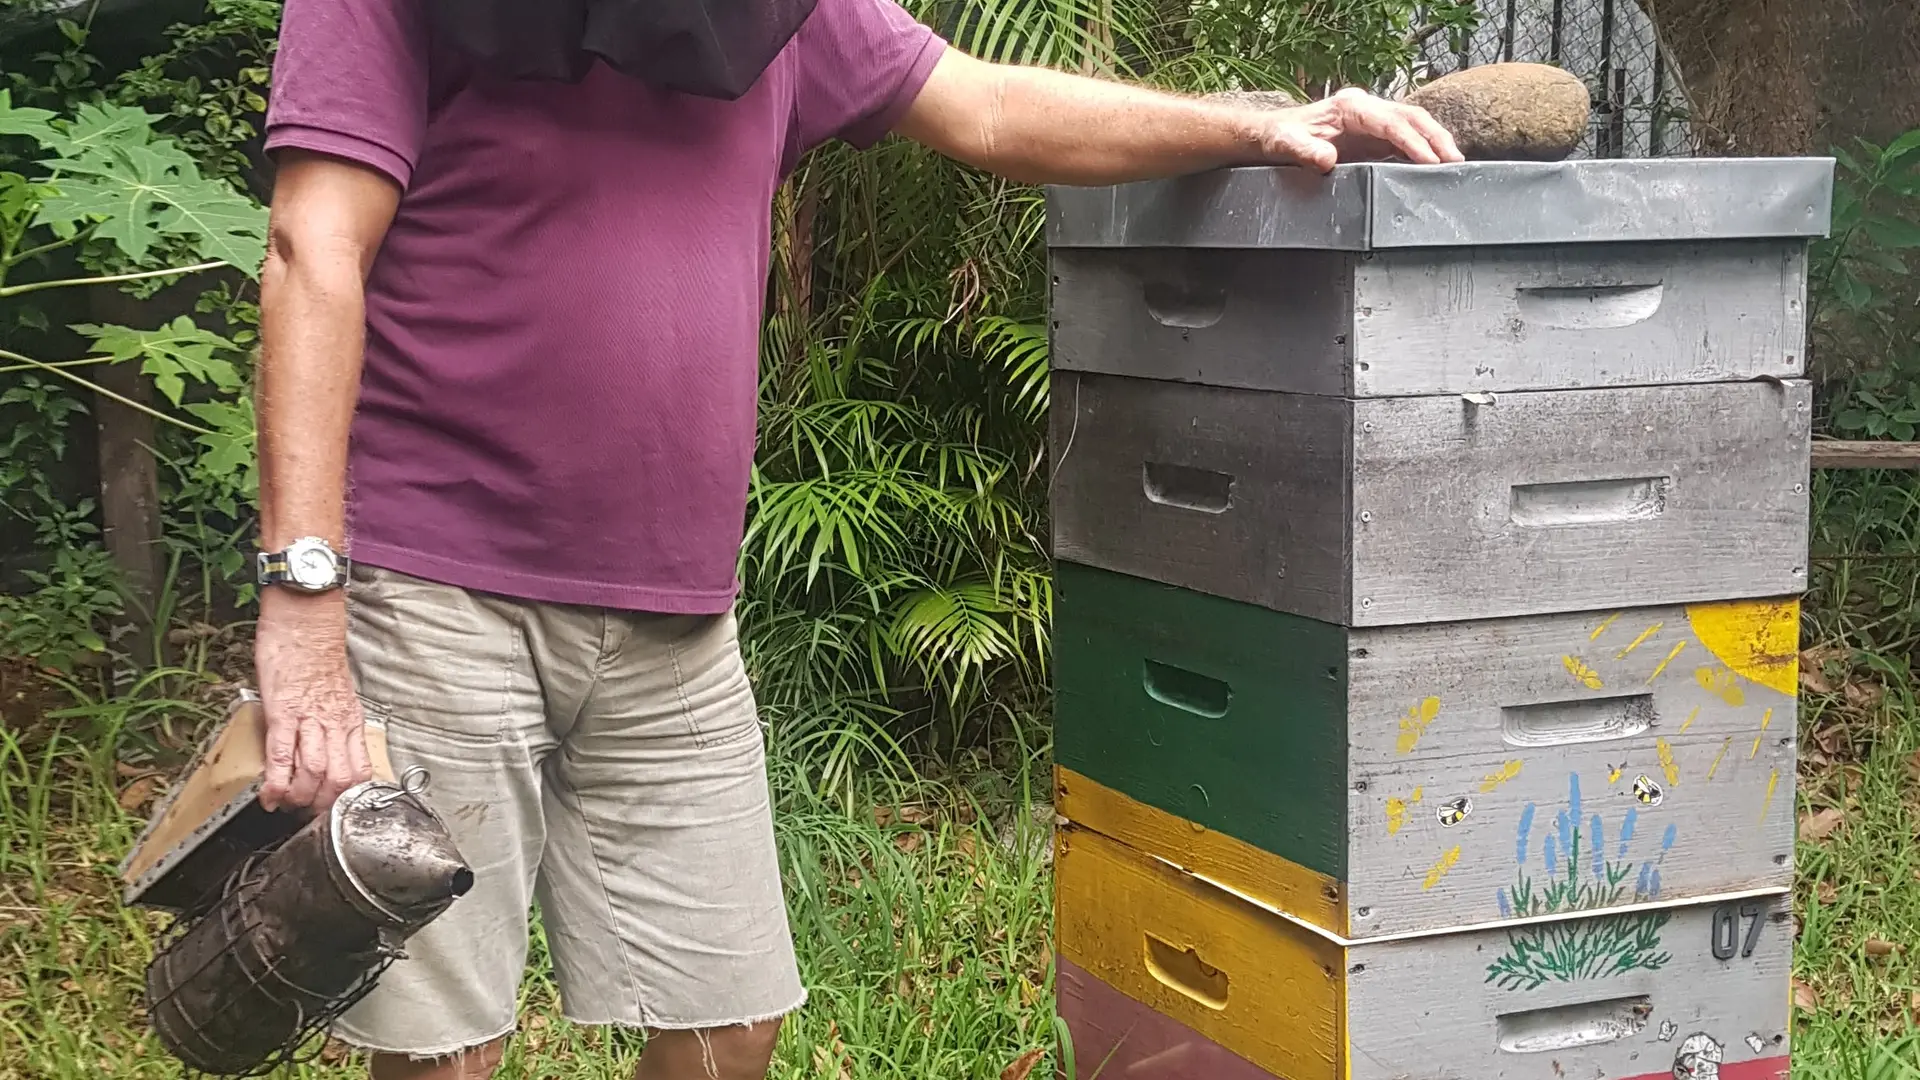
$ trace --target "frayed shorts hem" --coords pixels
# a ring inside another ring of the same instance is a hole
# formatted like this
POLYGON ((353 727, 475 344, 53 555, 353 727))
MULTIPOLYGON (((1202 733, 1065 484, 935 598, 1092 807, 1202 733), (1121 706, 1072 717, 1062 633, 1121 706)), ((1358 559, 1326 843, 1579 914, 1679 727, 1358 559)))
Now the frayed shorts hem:
POLYGON ((715 1020, 690 1020, 659 1018, 635 1020, 629 1018, 587 1017, 562 1008, 562 1016, 571 1023, 585 1027, 614 1027, 638 1030, 673 1031, 706 1030, 755 1025, 783 1018, 801 1009, 808 1002, 808 992, 803 989, 797 1000, 785 1008, 761 1015, 715 1020))
POLYGON ((422 1061, 454 1056, 473 1051, 514 1033, 518 1025, 516 1020, 497 1032, 473 1039, 422 1049, 376 1045, 340 1031, 331 1031, 330 1036, 339 1042, 359 1052, 395 1056, 406 1056, 409 1060, 422 1061))

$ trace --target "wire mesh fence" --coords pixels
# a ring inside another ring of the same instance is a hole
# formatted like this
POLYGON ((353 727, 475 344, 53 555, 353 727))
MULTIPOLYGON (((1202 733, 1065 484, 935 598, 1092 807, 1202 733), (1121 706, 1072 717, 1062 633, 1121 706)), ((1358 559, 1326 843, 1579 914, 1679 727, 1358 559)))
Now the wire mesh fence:
POLYGON ((1678 76, 1659 45, 1652 22, 1637 0, 1475 0, 1481 17, 1472 33, 1436 32, 1421 45, 1421 78, 1429 79, 1470 67, 1509 61, 1550 63, 1564 68, 1586 82, 1594 108, 1590 127, 1576 157, 1639 157, 1688 156, 1692 150, 1686 102, 1678 76))

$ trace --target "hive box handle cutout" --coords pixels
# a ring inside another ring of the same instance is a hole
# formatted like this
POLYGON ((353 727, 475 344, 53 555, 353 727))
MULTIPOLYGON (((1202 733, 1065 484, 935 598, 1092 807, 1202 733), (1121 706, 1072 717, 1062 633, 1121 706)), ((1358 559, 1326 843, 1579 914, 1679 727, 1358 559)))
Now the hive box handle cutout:
POLYGON ((1221 718, 1227 713, 1231 700, 1231 689, 1228 683, 1184 669, 1148 660, 1143 664, 1142 687, 1149 696, 1160 703, 1208 718, 1221 718))
POLYGON ((1502 1052, 1520 1054, 1558 1052, 1631 1038, 1644 1029, 1652 1009, 1651 999, 1643 995, 1632 997, 1504 1014, 1497 1017, 1497 1044, 1502 1052))
POLYGON ((1233 477, 1228 474, 1185 466, 1148 461, 1143 466, 1143 489, 1147 498, 1154 503, 1212 514, 1224 512, 1232 506, 1233 477))
POLYGON ((1171 989, 1212 1010, 1222 1010, 1227 1006, 1229 983, 1227 975, 1200 958, 1196 950, 1179 948, 1151 934, 1143 934, 1145 966, 1154 978, 1171 989))
POLYGON ((1658 718, 1651 693, 1619 696, 1560 700, 1501 708, 1502 736, 1506 744, 1517 747, 1543 747, 1609 741, 1637 736, 1649 730, 1658 718))
POLYGON ((1226 290, 1216 287, 1197 287, 1149 280, 1144 286, 1144 303, 1151 316, 1162 325, 1183 329, 1200 329, 1214 325, 1223 317, 1227 300, 1226 290))
POLYGON ((1584 331, 1623 328, 1651 319, 1659 310, 1663 297, 1663 285, 1623 285, 1522 288, 1517 293, 1518 314, 1523 322, 1540 328, 1584 331))
POLYGON ((1664 512, 1670 479, 1665 477, 1636 478, 1519 485, 1512 486, 1511 518, 1514 523, 1526 527, 1547 527, 1647 520, 1664 512))

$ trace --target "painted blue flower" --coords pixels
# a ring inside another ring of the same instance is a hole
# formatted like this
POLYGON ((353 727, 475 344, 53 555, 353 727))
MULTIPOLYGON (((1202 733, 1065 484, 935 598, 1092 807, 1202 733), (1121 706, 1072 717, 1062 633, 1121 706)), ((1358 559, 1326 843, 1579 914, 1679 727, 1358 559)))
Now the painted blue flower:
POLYGON ((1619 839, 1618 858, 1625 859, 1636 826, 1638 813, 1638 807, 1630 807, 1624 819, 1619 839))
POLYGON ((1526 863, 1531 829, 1533 824, 1536 808, 1534 804, 1530 803, 1523 809, 1519 823, 1517 852, 1516 856, 1517 862, 1523 865, 1526 863))
POLYGON ((1509 918, 1513 915, 1512 908, 1507 893, 1505 889, 1497 890, 1497 898, 1499 910, 1502 918, 1509 918))
POLYGON ((1589 842, 1590 846, 1592 871, 1596 878, 1604 877, 1605 871, 1603 824, 1600 815, 1596 814, 1591 817, 1589 842))

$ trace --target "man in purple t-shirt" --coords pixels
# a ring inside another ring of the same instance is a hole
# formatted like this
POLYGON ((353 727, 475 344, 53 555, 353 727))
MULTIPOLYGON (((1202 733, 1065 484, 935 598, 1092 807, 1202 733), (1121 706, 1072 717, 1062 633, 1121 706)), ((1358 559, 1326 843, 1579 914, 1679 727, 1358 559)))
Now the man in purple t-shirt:
POLYGON ((1247 163, 1288 163, 1329 170, 1337 159, 1397 155, 1419 163, 1460 159, 1452 139, 1422 111, 1353 91, 1286 111, 1191 99, 1041 69, 984 64, 952 49, 890 0, 822 0, 747 92, 734 100, 671 92, 601 64, 576 82, 498 78, 432 33, 426 0, 287 0, 267 131, 279 168, 263 279, 259 414, 263 579, 256 660, 269 726, 268 805, 324 805, 369 772, 364 724, 384 725, 395 768, 420 765, 478 882, 338 1025, 341 1039, 373 1051, 376 1078, 487 1076, 513 1026, 531 905, 537 898, 567 1016, 648 1030, 640 1078, 762 1077, 783 1015, 803 1003, 780 887, 758 722, 731 615, 755 427, 757 338, 768 261, 771 195, 804 153, 831 138, 866 147, 894 131, 959 160, 1019 181, 1101 185, 1247 163))

